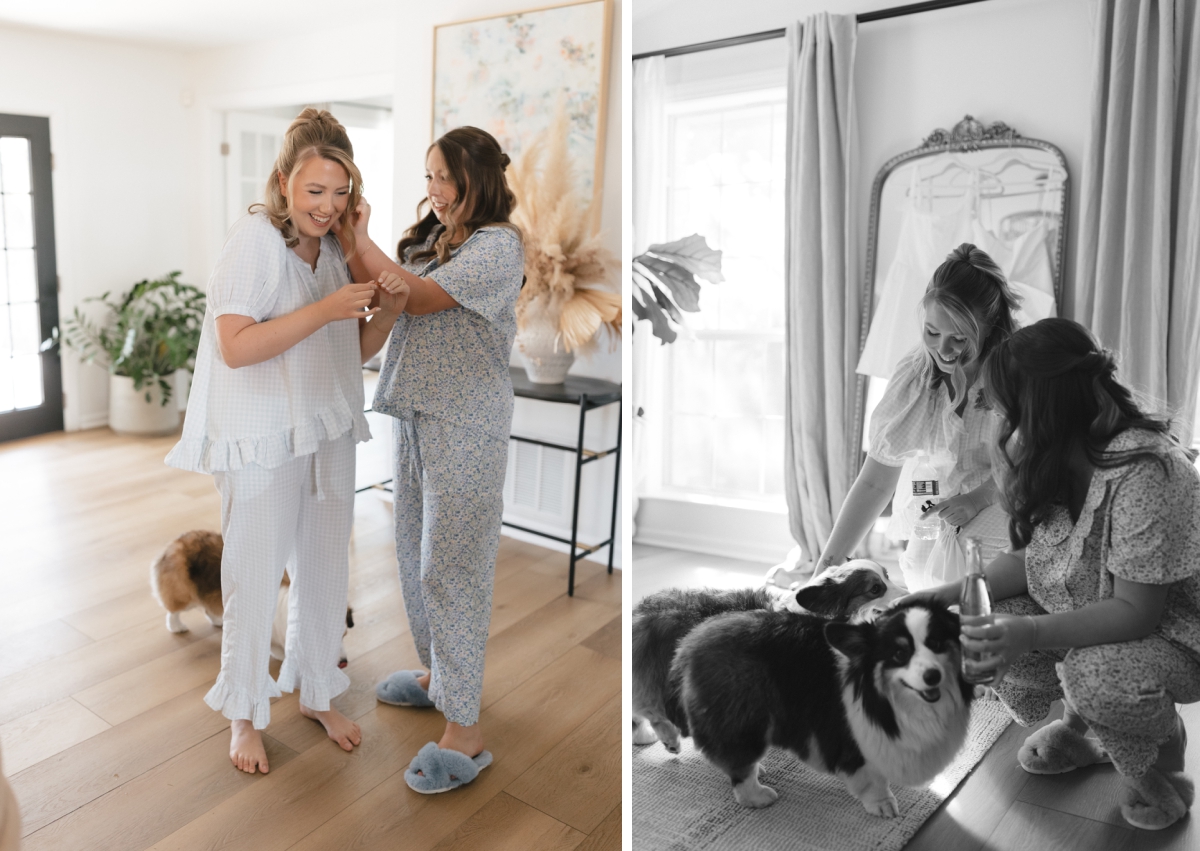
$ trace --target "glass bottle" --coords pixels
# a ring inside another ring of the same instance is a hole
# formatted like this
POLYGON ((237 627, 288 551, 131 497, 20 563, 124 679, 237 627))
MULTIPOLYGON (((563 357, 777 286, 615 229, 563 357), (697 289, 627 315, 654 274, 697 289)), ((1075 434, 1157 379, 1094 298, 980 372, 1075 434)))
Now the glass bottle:
POLYGON ((914 537, 921 540, 935 540, 938 536, 943 521, 936 514, 922 520, 921 514, 941 501, 939 474, 927 455, 921 454, 918 458, 918 462, 912 473, 911 481, 914 517, 912 526, 914 537))
MULTIPOLYGON (((986 616, 990 619, 992 612, 990 592, 983 568, 982 545, 978 538, 970 537, 965 541, 968 567, 968 571, 962 582, 960 601, 960 614, 964 616, 986 616)), ((965 664, 968 659, 977 662, 984 658, 983 654, 969 653, 964 650, 962 655, 963 661, 963 679, 974 684, 989 684, 995 680, 995 670, 982 673, 969 673, 965 664)))

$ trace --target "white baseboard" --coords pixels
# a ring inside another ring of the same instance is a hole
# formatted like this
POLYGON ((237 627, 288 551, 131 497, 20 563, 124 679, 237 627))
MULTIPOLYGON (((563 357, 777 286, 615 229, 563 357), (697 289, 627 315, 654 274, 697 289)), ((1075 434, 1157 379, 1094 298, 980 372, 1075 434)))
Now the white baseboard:
MULTIPOLYGON (((571 548, 567 544, 503 525, 501 532, 504 536, 567 554, 571 548)), ((586 560, 606 565, 608 561, 608 545, 582 558, 586 560)), ((618 538, 613 555, 613 569, 618 570, 621 566, 621 549, 618 529, 618 538)), ((548 532, 564 537, 568 537, 570 533, 570 529, 547 529, 548 532)), ((514 518, 514 523, 522 520, 514 518)))
POLYGON ((639 502, 634 543, 705 553, 726 557, 772 564, 780 563, 794 545, 790 533, 786 514, 725 506, 699 504, 656 497, 642 497, 639 502))
POLYGON ((81 415, 79 419, 79 430, 85 430, 103 427, 108 425, 108 410, 97 411, 81 415))

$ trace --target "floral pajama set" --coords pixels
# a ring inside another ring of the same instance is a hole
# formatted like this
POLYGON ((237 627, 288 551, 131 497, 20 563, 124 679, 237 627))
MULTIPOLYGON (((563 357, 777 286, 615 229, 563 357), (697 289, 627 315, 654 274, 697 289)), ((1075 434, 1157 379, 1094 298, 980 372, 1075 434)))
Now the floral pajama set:
POLYGON ((1027 727, 1045 718, 1054 699, 1063 698, 1086 720, 1122 775, 1141 778, 1157 759, 1159 745, 1170 738, 1176 726, 1176 704, 1200 701, 1200 475, 1181 449, 1157 433, 1130 429, 1110 441, 1109 452, 1145 446, 1165 462, 1166 470, 1152 459, 1140 458, 1118 467, 1095 470, 1078 521, 1073 523, 1065 506, 1059 506, 1035 529, 1025 554, 1029 593, 997 602, 993 611, 1024 615, 1067 612, 1113 596, 1115 577, 1144 584, 1170 585, 1162 620, 1152 634, 1141 640, 1055 651, 1035 651, 1018 658, 995 691, 1015 720, 1027 727))
POLYGON ((270 720, 270 699, 299 686, 301 703, 314 710, 329 710, 329 700, 347 689, 350 681, 338 667, 347 600, 348 548, 354 509, 355 443, 371 438, 364 409, 358 324, 356 320, 333 321, 278 356, 234 370, 225 364, 216 345, 215 318, 238 313, 259 322, 287 314, 324 297, 350 282, 338 239, 323 237, 315 271, 290 248, 263 212, 243 216, 231 230, 208 285, 207 307, 182 437, 166 458, 167 465, 213 475, 220 494, 224 545, 221 573, 224 613, 221 673, 204 700, 231 720, 251 720, 255 729, 264 729, 270 720), (277 682, 268 674, 270 639, 279 590, 285 568, 291 577, 286 654, 277 682))
MULTIPOLYGON (((433 280, 461 306, 425 315, 401 315, 392 332, 372 409, 395 417, 394 519, 398 569, 410 628, 421 662, 432 671, 428 695, 448 721, 467 726, 477 724, 482 690, 484 654, 490 620, 495 561, 499 545, 508 445, 514 403, 508 364, 516 332, 515 305, 523 281, 524 251, 519 234, 505 226, 488 226, 474 232, 443 265, 434 259, 404 265, 409 272, 433 280)), ((432 246, 442 229, 436 227, 424 246, 432 246)))

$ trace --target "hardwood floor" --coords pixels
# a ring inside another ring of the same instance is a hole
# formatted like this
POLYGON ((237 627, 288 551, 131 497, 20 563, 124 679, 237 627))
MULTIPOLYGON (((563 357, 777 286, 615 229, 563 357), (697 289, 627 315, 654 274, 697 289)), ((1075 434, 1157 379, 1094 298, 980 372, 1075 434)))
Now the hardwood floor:
POLYGON ((20 802, 24 851, 194 849, 618 849, 621 844, 621 579, 593 562, 579 562, 575 598, 566 597, 566 555, 508 538, 501 539, 480 721, 496 761, 466 788, 427 797, 408 790, 402 773, 420 746, 439 737, 444 721, 436 711, 383 706, 374 699, 373 684, 391 670, 419 665, 408 631, 395 570, 390 505, 369 492, 357 497, 349 582, 356 623, 345 639, 352 687, 334 703, 363 727, 363 745, 348 755, 327 739, 319 725, 299 714, 296 694, 275 701, 266 737, 271 773, 251 776, 234 770, 228 759, 229 722, 201 701, 219 671, 221 634, 195 609, 182 616, 191 631, 172 635, 148 588, 149 564, 168 541, 189 528, 219 529, 219 499, 210 477, 167 468, 161 461, 176 438, 133 439, 103 429, 0 444, 0 735, 6 773, 20 802))
MULTIPOLYGON (((925 823, 906 847, 906 851, 1114 851, 1195 851, 1200 848, 1200 828, 1193 813, 1163 831, 1138 831, 1125 822, 1119 811, 1120 779, 1111 765, 1095 766, 1056 776, 1033 776, 1020 769, 1016 759, 1018 749, 1035 728, 1023 728, 1013 723, 963 783, 925 823)), ((761 581, 768 565, 645 546, 634 545, 633 600, 662 588, 695 586, 742 587, 761 581)), ((1200 703, 1179 707, 1193 740, 1200 736, 1200 703)), ((1186 753, 1186 771, 1193 779, 1200 778, 1200 748, 1193 744, 1186 753)), ((1061 716, 1061 703, 1054 710, 1044 723, 1061 716)))

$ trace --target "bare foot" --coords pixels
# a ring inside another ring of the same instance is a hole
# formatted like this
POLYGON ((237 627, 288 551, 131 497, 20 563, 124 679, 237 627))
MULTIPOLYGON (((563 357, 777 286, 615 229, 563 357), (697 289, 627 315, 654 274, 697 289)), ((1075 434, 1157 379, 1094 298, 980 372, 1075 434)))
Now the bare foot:
POLYGON ((269 767, 265 749, 260 732, 253 728, 251 720, 234 720, 231 724, 232 735, 231 739, 230 758, 236 768, 252 774, 259 770, 264 774, 268 773, 269 767))
POLYGON ((319 721, 324 727, 330 739, 336 742, 344 751, 350 751, 361 742, 361 731, 359 725, 347 718, 339 711, 332 707, 326 711, 317 711, 300 704, 300 711, 303 716, 319 721))
POLYGON ((428 693, 431 680, 431 672, 426 672, 425 674, 416 678, 417 684, 428 693))

